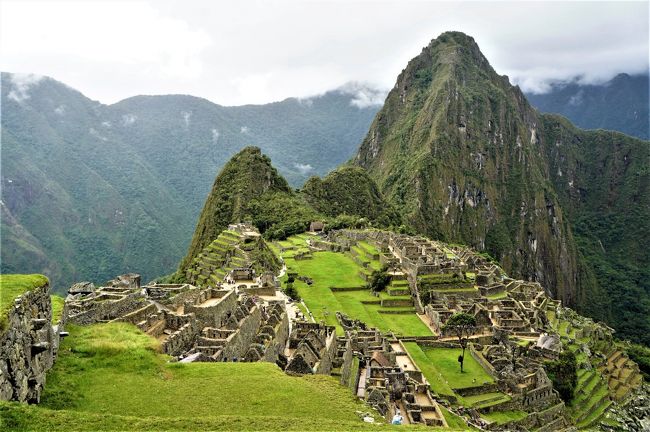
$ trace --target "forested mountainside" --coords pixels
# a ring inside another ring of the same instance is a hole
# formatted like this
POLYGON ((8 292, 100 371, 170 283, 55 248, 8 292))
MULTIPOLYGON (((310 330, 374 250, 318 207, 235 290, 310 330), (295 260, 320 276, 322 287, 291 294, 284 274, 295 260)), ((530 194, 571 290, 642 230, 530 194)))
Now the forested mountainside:
POLYGON ((527 93, 526 95, 531 104, 542 112, 560 114, 568 118, 577 126, 587 129, 599 129, 614 130, 646 140, 650 138, 650 91, 649 87, 650 75, 629 75, 623 73, 600 85, 590 85, 573 82, 565 83, 557 83, 551 86, 550 90, 543 94, 527 93))
POLYGON ((199 217, 188 251, 173 279, 177 281, 185 281, 185 272, 196 257, 230 224, 240 222, 250 222, 268 239, 282 239, 308 230, 312 221, 326 222, 331 226, 354 226, 358 223, 384 227, 399 227, 401 222, 399 215, 384 199, 374 181, 361 168, 345 167, 334 171, 323 178, 311 177, 302 190, 292 190, 286 181, 271 164, 271 159, 262 153, 258 147, 246 147, 229 160, 216 178, 199 217))
POLYGON ((642 234, 649 230, 648 209, 648 142, 614 133, 582 131, 553 116, 540 115, 528 102, 518 87, 512 86, 507 77, 496 74, 471 37, 457 32, 447 32, 434 40, 402 71, 352 162, 367 169, 383 193, 418 231, 433 238, 462 243, 490 252, 511 274, 538 281, 567 304, 613 325, 626 337, 649 343, 650 289, 643 275, 647 274, 648 252, 642 248, 642 234), (638 299, 633 313, 624 313, 627 301, 610 301, 612 295, 624 293, 638 299), (603 244, 599 251, 593 248, 594 237, 603 244), (617 228, 607 232, 608 220, 617 228))
POLYGON ((123 271, 138 271, 146 280, 173 271, 186 249, 202 205, 215 174, 231 156, 247 145, 257 145, 274 158, 280 170, 294 187, 315 174, 322 175, 349 158, 361 140, 378 108, 364 104, 359 95, 369 90, 357 85, 302 100, 293 98, 272 104, 224 107, 199 98, 187 96, 137 96, 109 106, 90 100, 79 92, 51 78, 2 73, 2 272, 40 272, 48 274, 55 289, 61 292, 74 280, 104 281, 123 271))

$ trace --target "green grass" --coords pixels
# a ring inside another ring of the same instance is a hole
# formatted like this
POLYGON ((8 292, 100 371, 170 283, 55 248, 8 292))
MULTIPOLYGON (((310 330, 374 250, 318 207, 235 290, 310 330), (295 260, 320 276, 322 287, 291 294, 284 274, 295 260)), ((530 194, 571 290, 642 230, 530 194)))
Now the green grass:
POLYGON ((526 417, 528 413, 521 411, 496 411, 491 413, 481 414, 481 416, 486 420, 500 424, 507 423, 507 422, 520 420, 526 417))
MULTIPOLYGON (((151 420, 155 425, 168 419, 175 425, 178 416, 192 417, 200 422, 219 416, 228 416, 246 422, 261 416, 280 419, 292 419, 297 423, 316 424, 321 420, 328 425, 338 421, 353 425, 360 421, 354 411, 368 409, 333 378, 328 376, 291 377, 285 374, 273 363, 166 363, 167 357, 157 353, 159 343, 125 322, 82 327, 69 325, 70 336, 63 341, 56 364, 48 376, 48 383, 42 398, 41 407, 52 410, 64 410, 86 415, 124 416, 151 420)), ((74 422, 65 429, 75 429, 74 422)), ((263 424, 254 420, 253 425, 263 424)), ((68 419, 75 422, 74 415, 68 419)), ((230 423, 231 428, 238 423, 230 423)))
POLYGON ((15 299, 24 293, 30 290, 44 285, 48 283, 48 279, 44 276, 39 274, 4 274, 0 276, 0 331, 4 331, 8 324, 7 320, 9 311, 10 311, 15 299))
POLYGON ((341 291, 333 292, 330 287, 365 287, 365 282, 359 275, 360 268, 351 257, 343 253, 329 252, 314 252, 312 260, 286 260, 289 271, 294 271, 300 275, 312 278, 314 283, 310 286, 301 281, 296 280, 294 285, 317 321, 323 320, 329 325, 336 326, 338 334, 342 334, 342 329, 336 319, 335 313, 339 311, 353 318, 361 320, 368 325, 385 332, 390 330, 398 334, 412 336, 426 336, 432 334, 428 328, 415 313, 393 315, 379 313, 383 310, 400 310, 400 308, 384 308, 376 304, 363 304, 362 301, 373 302, 379 301, 380 297, 374 297, 369 290, 353 291, 341 291))
POLYGON ((456 394, 453 389, 479 386, 485 383, 494 383, 493 379, 471 355, 466 351, 463 374, 461 373, 457 359, 461 352, 461 349, 422 347, 413 342, 406 342, 405 347, 425 376, 434 392, 442 396, 448 395, 456 397, 462 405, 481 405, 481 401, 500 395, 501 393, 486 394, 464 398, 456 394))
POLYGON ((449 428, 453 429, 455 428, 465 430, 476 430, 473 428, 469 428, 463 419, 450 411, 444 407, 440 405, 441 410, 449 428))
POLYGON ((64 298, 57 295, 51 295, 52 311, 52 323, 57 324, 61 319, 65 302, 64 298))

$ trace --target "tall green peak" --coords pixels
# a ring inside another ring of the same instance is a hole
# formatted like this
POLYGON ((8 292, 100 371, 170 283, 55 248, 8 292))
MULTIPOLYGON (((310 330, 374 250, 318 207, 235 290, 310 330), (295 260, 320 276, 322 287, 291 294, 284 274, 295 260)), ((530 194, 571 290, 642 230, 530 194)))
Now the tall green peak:
POLYGON ((293 193, 287 182, 271 164, 270 158, 262 153, 259 148, 250 146, 243 149, 232 157, 226 164, 216 178, 202 210, 187 254, 181 263, 180 270, 184 271, 192 260, 231 223, 245 220, 252 217, 250 209, 251 203, 269 196, 277 194, 291 196, 293 193))
MULTIPOLYGON (((629 278, 622 278, 618 287, 611 285, 611 268, 626 269, 627 274, 638 274, 628 271, 629 262, 612 263, 618 254, 601 254, 585 246, 594 242, 580 237, 589 230, 583 225, 585 216, 593 223, 606 214, 618 222, 629 218, 620 215, 646 198, 649 191, 630 168, 647 160, 648 143, 618 134, 581 131, 572 127, 558 130, 557 122, 533 109, 520 89, 494 70, 471 37, 459 32, 447 32, 436 38, 411 60, 398 77, 352 162, 366 169, 383 194, 401 213, 406 222, 425 235, 445 241, 467 244, 488 252, 501 262, 510 275, 540 282, 554 296, 596 318, 616 324, 621 306, 610 303, 611 294, 622 292, 629 278), (597 192, 593 186, 583 182, 597 177, 599 171, 613 190, 597 192), (612 267, 602 265, 595 270, 591 260, 609 260, 612 267), (576 156, 597 160, 578 160, 576 165, 565 165, 576 156), (618 206, 603 206, 616 196, 618 206), (586 200, 581 206, 571 202, 582 197, 586 200), (598 171, 599 163, 612 169, 598 171), (586 166, 595 172, 586 174, 586 166)), ((618 249, 617 239, 611 239, 611 244, 602 246, 618 249)), ((638 263, 647 262, 647 255, 634 257, 638 263)), ((638 223, 646 227, 648 223, 639 218, 638 223)))

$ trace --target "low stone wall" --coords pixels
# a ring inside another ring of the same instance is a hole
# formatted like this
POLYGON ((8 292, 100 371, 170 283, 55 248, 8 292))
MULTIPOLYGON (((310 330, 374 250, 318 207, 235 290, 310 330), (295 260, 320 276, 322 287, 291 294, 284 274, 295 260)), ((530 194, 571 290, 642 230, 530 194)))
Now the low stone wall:
POLYGON ((483 367, 490 376, 496 380, 499 380, 499 376, 497 372, 493 366, 487 361, 483 355, 474 348, 473 344, 469 343, 469 349, 470 355, 483 367))
POLYGON ((154 303, 149 303, 149 304, 139 309, 134 311, 114 320, 118 322, 127 322, 136 325, 141 322, 146 321, 149 316, 157 312, 157 309, 154 303))
POLYGON ((111 320, 123 316, 140 308, 146 306, 144 302, 144 298, 140 292, 132 292, 119 299, 115 300, 97 301, 90 299, 82 301, 85 303, 89 301, 90 307, 85 311, 75 314, 74 305, 69 311, 71 315, 68 318, 69 322, 76 324, 84 325, 91 324, 102 321, 111 320))
POLYGON ((485 384, 473 387, 459 388, 453 388, 454 392, 464 397, 474 396, 476 395, 488 393, 494 393, 499 391, 497 384, 493 383, 485 384))
POLYGON ((242 290, 244 292, 250 296, 274 296, 276 292, 276 290, 274 286, 268 286, 266 287, 246 288, 242 290))
POLYGON ((382 300, 381 299, 381 303, 382 307, 413 307, 413 300, 411 299, 406 300, 402 299, 398 300, 386 299, 382 300))
POLYGON ((162 344, 163 352, 173 356, 177 356, 189 350, 194 344, 199 335, 201 330, 196 320, 190 319, 187 323, 181 326, 180 329, 171 334, 162 344))
MULTIPOLYGON (((52 315, 49 285, 46 284, 25 293, 14 301, 14 305, 8 315, 8 327, 0 337, 0 400, 8 400, 33 403, 38 403, 46 380, 46 372, 53 366, 59 342, 59 334, 53 327, 51 321, 52 315)), ((57 330, 62 327, 56 326, 57 330)))

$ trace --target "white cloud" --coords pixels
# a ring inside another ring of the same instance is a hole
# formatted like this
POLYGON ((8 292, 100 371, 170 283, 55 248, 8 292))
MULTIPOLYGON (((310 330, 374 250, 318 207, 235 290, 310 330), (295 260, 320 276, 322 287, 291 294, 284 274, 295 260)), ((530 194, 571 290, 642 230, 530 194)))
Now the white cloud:
POLYGON ((102 126, 106 128, 111 128, 112 125, 110 121, 105 121, 101 123, 102 126))
POLYGON ((193 113, 185 111, 181 111, 181 114, 183 118, 185 124, 185 128, 188 128, 190 123, 190 119, 193 113))
POLYGON ((313 171, 314 169, 310 164, 306 164, 294 163, 294 167, 297 169, 300 174, 305 175, 313 171))
POLYGON ((63 116, 64 115, 66 110, 65 105, 59 105, 58 107, 54 109, 54 112, 59 115, 63 116))
POLYGON ((134 114, 126 114, 122 116, 122 124, 123 126, 127 126, 131 125, 135 123, 137 119, 137 116, 134 114))
POLYGON ((240 129, 240 133, 243 134, 248 134, 249 132, 249 128, 246 126, 242 126, 240 129))
POLYGON ((211 128, 212 141, 215 143, 217 143, 220 136, 220 132, 215 128, 213 128, 212 130, 211 128))
POLYGON ((355 82, 351 82, 341 87, 339 90, 344 93, 352 95, 352 99, 350 100, 350 104, 359 108, 364 108, 372 106, 380 106, 384 103, 388 90, 384 89, 375 88, 365 84, 355 82))
MULTIPOLYGON (((194 94, 221 104, 263 103, 290 97, 309 97, 354 81, 375 83, 378 88, 391 88, 399 72, 431 39, 450 29, 472 34, 497 72, 508 75, 525 90, 543 91, 553 82, 576 78, 582 82, 602 82, 621 72, 636 73, 648 71, 648 2, 609 2, 457 1, 451 2, 398 0, 302 1, 277 0, 272 2, 249 0, 230 2, 164 0, 148 1, 25 1, 3 0, 0 21, 0 43, 3 70, 33 72, 49 75, 107 104, 138 94, 194 94)), ((353 102, 359 106, 377 102, 372 94, 363 93, 353 102)))
POLYGON ((8 94, 8 98, 20 103, 30 98, 29 90, 40 82, 45 77, 34 74, 16 73, 11 75, 11 80, 12 88, 8 94))

